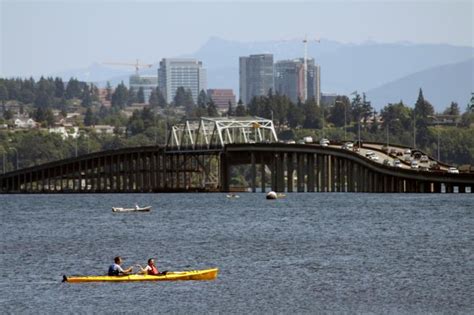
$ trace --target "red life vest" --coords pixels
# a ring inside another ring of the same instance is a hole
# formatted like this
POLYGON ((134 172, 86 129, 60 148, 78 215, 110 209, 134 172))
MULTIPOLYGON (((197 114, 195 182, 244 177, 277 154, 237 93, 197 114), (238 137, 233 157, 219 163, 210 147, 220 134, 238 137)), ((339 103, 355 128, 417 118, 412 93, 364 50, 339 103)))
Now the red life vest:
POLYGON ((152 269, 150 270, 148 270, 148 275, 158 275, 159 273, 159 272, 155 265, 150 265, 148 266, 152 269))

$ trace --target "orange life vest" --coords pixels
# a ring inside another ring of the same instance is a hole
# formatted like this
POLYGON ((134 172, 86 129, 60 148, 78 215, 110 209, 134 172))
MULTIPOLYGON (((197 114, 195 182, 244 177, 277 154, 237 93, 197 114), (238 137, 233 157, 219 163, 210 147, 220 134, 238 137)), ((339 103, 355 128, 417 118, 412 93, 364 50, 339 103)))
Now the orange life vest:
POLYGON ((158 275, 159 273, 159 272, 155 265, 150 265, 148 266, 152 269, 150 270, 148 270, 148 275, 158 275))

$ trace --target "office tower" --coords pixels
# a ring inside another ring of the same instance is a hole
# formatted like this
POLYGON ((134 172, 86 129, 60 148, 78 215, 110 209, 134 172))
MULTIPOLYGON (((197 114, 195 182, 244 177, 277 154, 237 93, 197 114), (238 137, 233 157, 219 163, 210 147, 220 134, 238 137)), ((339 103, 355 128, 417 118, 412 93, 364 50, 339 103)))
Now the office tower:
MULTIPOLYGON (((275 65, 275 91, 282 95, 286 95, 292 102, 296 103, 299 99, 304 102, 304 90, 305 86, 304 73, 304 58, 278 61, 275 65)), ((320 100, 320 67, 314 63, 314 59, 307 59, 307 95, 308 99, 314 98, 319 106, 320 100)))
POLYGON ((194 102, 197 103, 197 99, 200 91, 207 89, 207 78, 206 71, 202 66, 202 62, 195 59, 181 58, 164 58, 160 63, 158 71, 158 85, 160 90, 168 103, 172 103, 178 87, 183 87, 187 90, 189 89, 192 94, 194 102))
POLYGON ((273 89, 274 85, 273 68, 273 54, 260 54, 258 55, 251 55, 247 57, 240 57, 239 61, 240 91, 240 99, 247 105, 253 97, 267 95, 270 89, 273 89))
POLYGON ((208 88, 207 93, 208 98, 212 99, 219 111, 224 112, 228 110, 229 102, 233 105, 232 106, 235 111, 236 103, 236 98, 234 93, 232 89, 209 89, 208 88))

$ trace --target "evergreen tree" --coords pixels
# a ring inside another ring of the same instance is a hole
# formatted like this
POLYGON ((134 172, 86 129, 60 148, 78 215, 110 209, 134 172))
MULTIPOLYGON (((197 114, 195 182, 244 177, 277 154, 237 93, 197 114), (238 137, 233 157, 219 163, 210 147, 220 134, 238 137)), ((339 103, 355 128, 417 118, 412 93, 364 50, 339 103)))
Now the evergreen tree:
POLYGON ((41 123, 46 120, 46 110, 42 107, 38 107, 34 113, 33 117, 35 121, 41 123))
POLYGON ((112 99, 112 89, 111 85, 109 81, 107 81, 106 86, 106 94, 105 98, 107 101, 111 101, 112 99))
POLYGON ((206 104, 208 104, 208 98, 207 93, 203 90, 201 90, 198 96, 197 102, 197 106, 202 109, 206 108, 206 104))
POLYGON ((67 99, 78 98, 81 96, 81 87, 80 83, 77 79, 73 78, 71 78, 68 82, 66 88, 65 95, 67 99))
POLYGON ((455 102, 451 102, 450 106, 442 113, 446 115, 459 116, 460 114, 460 110, 459 105, 455 102))
POLYGON ((321 114, 314 98, 310 99, 303 104, 303 111, 304 115, 303 128, 313 128, 313 129, 322 127, 321 116, 321 114))
POLYGON ((150 106, 154 108, 157 107, 158 107, 158 99, 156 91, 156 89, 153 89, 151 92, 148 103, 149 103, 150 106))
POLYGON ((61 78, 57 77, 56 77, 54 82, 55 88, 55 97, 59 98, 63 98, 64 96, 65 90, 64 83, 61 78))
POLYGON ((173 99, 173 104, 175 107, 179 107, 184 106, 184 99, 185 91, 184 87, 177 87, 175 95, 173 99))
POLYGON ((247 115, 245 106, 243 104, 242 100, 239 100, 237 105, 235 115, 238 117, 243 117, 247 115))
POLYGON ((336 99, 334 106, 332 108, 331 107, 329 120, 337 127, 342 127, 346 124, 346 125, 351 121, 350 116, 350 108, 349 99, 345 96, 337 96, 336 99))
POLYGON ((207 113, 209 117, 217 117, 219 116, 217 108, 212 98, 208 101, 207 108, 207 113))
POLYGON ((366 126, 369 117, 371 116, 373 109, 371 105, 371 102, 366 99, 366 97, 365 93, 363 93, 362 102, 362 112, 361 112, 364 123, 366 126))
POLYGON ((5 106, 5 101, 9 99, 8 92, 7 88, 2 84, 1 86, 0 84, 0 101, 2 102, 2 106, 5 106))
POLYGON ((134 88, 132 86, 129 90, 128 97, 128 101, 127 103, 130 107, 133 104, 138 102, 137 94, 136 93, 134 88))
POLYGON ((232 103, 229 99, 228 104, 227 116, 234 116, 235 114, 233 108, 232 103))
POLYGON ((100 97, 99 96, 99 91, 98 87, 94 84, 91 84, 91 97, 93 102, 99 102, 100 97))
POLYGON ((83 90, 81 98, 82 100, 82 106, 87 108, 91 106, 92 102, 91 92, 88 85, 86 84, 83 90))
POLYGON ((87 126, 92 126, 96 124, 96 118, 90 107, 88 107, 85 114, 84 121, 84 125, 87 126))
POLYGON ((157 86, 156 90, 156 94, 159 108, 160 107, 164 108, 168 105, 167 104, 166 100, 163 94, 159 88, 157 86))
POLYGON ((128 97, 128 90, 122 81, 117 87, 112 95, 111 103, 113 107, 117 108, 122 109, 127 105, 128 97))
POLYGON ((13 113, 8 109, 4 109, 3 112, 3 117, 5 120, 9 120, 13 118, 13 113))
POLYGON ((142 104, 145 103, 145 95, 143 87, 139 87, 137 94, 137 102, 142 104))
POLYGON ((434 108, 429 102, 424 99, 423 93, 420 87, 418 99, 415 104, 414 113, 414 118, 416 126, 416 141, 418 145, 425 146, 429 141, 428 124, 431 118, 434 114, 434 108))
POLYGON ((304 121, 304 113, 301 106, 296 105, 290 102, 289 104, 287 122, 288 120, 288 123, 291 128, 295 128, 302 125, 304 121))

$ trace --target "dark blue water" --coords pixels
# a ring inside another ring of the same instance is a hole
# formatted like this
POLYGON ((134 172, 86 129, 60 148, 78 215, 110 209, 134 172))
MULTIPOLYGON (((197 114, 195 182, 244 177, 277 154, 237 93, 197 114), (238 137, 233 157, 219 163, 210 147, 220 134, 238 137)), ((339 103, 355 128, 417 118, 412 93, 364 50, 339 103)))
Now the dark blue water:
POLYGON ((288 194, 286 199, 266 201, 263 194, 241 194, 241 199, 229 200, 222 194, 41 195, 16 195, 0 196, 0 312, 5 313, 123 312, 224 313, 306 313, 325 312, 368 313, 474 313, 474 194, 433 195, 316 193, 288 194), (218 267, 220 272, 217 280, 208 282, 108 283, 76 284, 61 283, 62 274, 104 274, 115 255, 123 256, 125 267, 137 263, 144 265, 149 257, 155 257, 160 270, 179 270, 218 267), (111 213, 111 206, 132 206, 136 203, 154 206, 151 213, 111 213))

